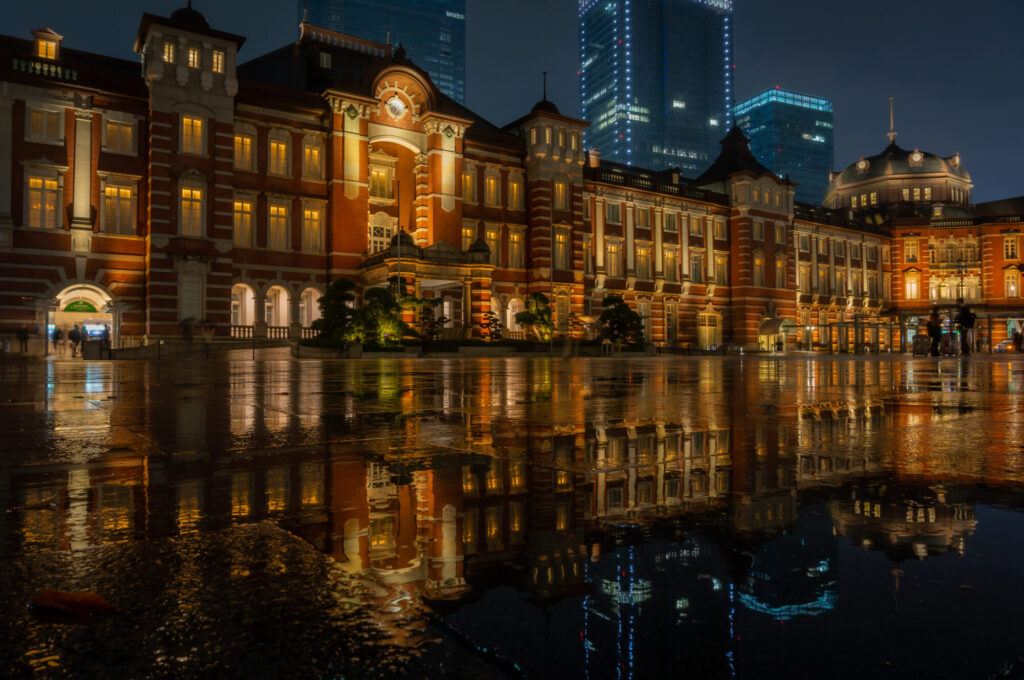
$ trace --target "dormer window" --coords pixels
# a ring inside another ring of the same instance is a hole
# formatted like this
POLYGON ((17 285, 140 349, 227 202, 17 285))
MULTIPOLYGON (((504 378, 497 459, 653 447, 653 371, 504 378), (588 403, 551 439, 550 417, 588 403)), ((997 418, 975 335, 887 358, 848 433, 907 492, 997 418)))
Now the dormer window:
POLYGON ((170 41, 164 41, 161 57, 163 62, 173 63, 175 60, 175 44, 170 41))
POLYGON ((212 53, 212 71, 215 73, 220 74, 224 73, 225 52, 221 50, 214 50, 212 53))
POLYGON ((49 60, 56 60, 58 56, 59 46, 62 37, 51 29, 46 28, 33 31, 33 35, 35 39, 34 53, 37 58, 49 60))
POLYGON ((188 50, 188 67, 192 69, 199 69, 201 64, 200 63, 200 52, 199 48, 195 47, 189 47, 188 50))
POLYGON ((319 53, 319 62, 320 68, 327 69, 332 69, 332 55, 328 52, 324 51, 319 53))

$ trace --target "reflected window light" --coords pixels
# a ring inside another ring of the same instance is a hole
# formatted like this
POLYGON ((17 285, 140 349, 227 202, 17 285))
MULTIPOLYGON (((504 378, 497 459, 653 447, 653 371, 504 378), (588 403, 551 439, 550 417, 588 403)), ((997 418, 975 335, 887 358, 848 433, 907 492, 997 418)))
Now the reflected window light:
POLYGON ((268 468, 265 475, 266 481, 266 492, 267 510, 270 512, 277 512, 284 511, 287 507, 287 502, 289 494, 289 477, 287 468, 284 467, 268 468))
POLYGON ((232 517, 236 519, 248 517, 252 510, 252 473, 247 471, 242 472, 235 472, 232 476, 232 494, 231 498, 232 506, 232 517))
POLYGON ((301 503, 303 507, 318 506, 323 504, 324 500, 323 496, 324 488, 324 468, 322 463, 305 463, 300 466, 300 487, 301 503))
POLYGON ((198 530, 202 512, 202 502, 203 484, 201 480, 189 480, 180 482, 176 486, 177 506, 177 526, 179 534, 191 533, 198 530))
POLYGON ((97 528, 101 542, 105 542, 122 538, 128 538, 124 534, 133 527, 133 502, 132 487, 117 485, 101 485, 95 488, 95 515, 97 523, 97 528))

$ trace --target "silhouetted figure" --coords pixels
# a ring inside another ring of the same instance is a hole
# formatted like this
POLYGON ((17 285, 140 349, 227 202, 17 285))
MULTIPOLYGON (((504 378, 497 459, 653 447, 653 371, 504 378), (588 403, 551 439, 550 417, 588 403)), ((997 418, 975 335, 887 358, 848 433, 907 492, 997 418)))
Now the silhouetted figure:
POLYGON ((82 338, 81 334, 77 326, 72 326, 68 333, 68 339, 71 345, 71 356, 74 358, 77 354, 80 341, 81 343, 82 338))
POLYGON ((16 331, 16 335, 19 345, 19 351, 22 353, 27 353, 28 349, 29 331, 26 325, 22 324, 16 331))
POLYGON ((961 351, 964 356, 970 355, 971 350, 971 343, 976 317, 974 313, 970 311, 968 306, 964 304, 964 299, 958 300, 958 312, 956 318, 956 322, 960 328, 961 332, 961 351))
POLYGON ((931 342, 931 356, 936 357, 940 356, 939 347, 942 334, 942 321, 937 307, 933 309, 927 321, 927 332, 931 342))

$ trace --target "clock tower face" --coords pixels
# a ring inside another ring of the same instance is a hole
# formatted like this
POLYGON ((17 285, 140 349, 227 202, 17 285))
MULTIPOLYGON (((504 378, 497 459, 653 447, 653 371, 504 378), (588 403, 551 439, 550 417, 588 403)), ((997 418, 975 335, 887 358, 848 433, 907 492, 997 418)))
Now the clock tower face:
POLYGON ((403 117, 407 109, 405 102, 395 94, 386 101, 386 107, 389 114, 396 119, 403 117))

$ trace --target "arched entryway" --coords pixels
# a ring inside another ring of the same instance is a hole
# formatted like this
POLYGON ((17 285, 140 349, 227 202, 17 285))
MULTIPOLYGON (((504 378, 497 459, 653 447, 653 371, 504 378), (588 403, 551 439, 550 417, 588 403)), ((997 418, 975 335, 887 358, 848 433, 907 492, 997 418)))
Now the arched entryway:
POLYGON ((303 290, 299 299, 299 318, 298 320, 301 325, 303 337, 313 337, 312 326, 313 322, 321 317, 321 310, 319 302, 321 295, 321 291, 315 288, 310 287, 303 290))
POLYGON ((795 325, 791 320, 774 317, 766 317, 760 322, 758 330, 758 346, 761 351, 785 351, 789 349, 790 340, 789 336, 795 333, 795 325))
POLYGON ((67 343, 68 332, 75 326, 85 339, 100 340, 106 336, 110 341, 112 347, 119 347, 122 343, 120 324, 120 314, 111 296, 103 289, 96 285, 83 283, 68 286, 53 296, 55 303, 47 314, 47 339, 49 340, 47 353, 51 353, 61 356, 65 354, 70 355, 71 350, 67 343), (62 340, 55 349, 52 340, 57 329, 61 331, 62 340))
POLYGON ((290 321, 289 306, 291 299, 291 293, 281 285, 273 285, 267 290, 265 300, 267 332, 267 337, 273 339, 285 339, 289 337, 288 329, 290 321))
POLYGON ((510 338, 524 339, 524 329, 516 320, 516 315, 525 310, 525 303, 519 298, 513 298, 508 302, 505 324, 510 338))
POLYGON ((699 311, 697 316, 698 344, 699 348, 703 350, 716 349, 722 344, 722 317, 710 304, 703 310, 699 311))
POLYGON ((245 338, 252 337, 254 325, 256 321, 255 292, 252 287, 244 283, 237 283, 232 287, 231 296, 231 337, 245 338))

